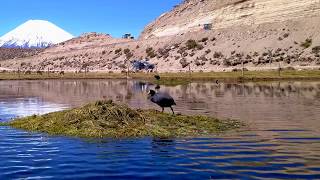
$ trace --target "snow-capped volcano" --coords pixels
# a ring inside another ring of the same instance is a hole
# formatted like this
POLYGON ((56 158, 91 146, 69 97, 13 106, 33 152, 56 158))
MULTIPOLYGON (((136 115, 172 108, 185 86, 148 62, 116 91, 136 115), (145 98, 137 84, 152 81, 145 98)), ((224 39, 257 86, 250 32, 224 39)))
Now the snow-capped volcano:
POLYGON ((50 22, 42 20, 29 20, 3 36, 0 39, 0 47, 15 48, 19 47, 20 48, 44 48, 73 38, 73 35, 67 32, 50 22))

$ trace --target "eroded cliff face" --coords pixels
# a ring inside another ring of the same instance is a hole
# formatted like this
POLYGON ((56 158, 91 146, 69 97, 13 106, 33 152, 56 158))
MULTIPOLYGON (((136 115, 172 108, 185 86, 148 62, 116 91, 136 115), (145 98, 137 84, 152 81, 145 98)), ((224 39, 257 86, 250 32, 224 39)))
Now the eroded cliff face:
POLYGON ((248 26, 292 20, 310 17, 320 17, 320 0, 185 0, 182 4, 173 9, 172 11, 162 15, 158 19, 147 26, 141 35, 142 39, 157 37, 169 36, 203 30, 203 24, 212 24, 212 29, 217 29, 228 28, 236 26, 248 26))

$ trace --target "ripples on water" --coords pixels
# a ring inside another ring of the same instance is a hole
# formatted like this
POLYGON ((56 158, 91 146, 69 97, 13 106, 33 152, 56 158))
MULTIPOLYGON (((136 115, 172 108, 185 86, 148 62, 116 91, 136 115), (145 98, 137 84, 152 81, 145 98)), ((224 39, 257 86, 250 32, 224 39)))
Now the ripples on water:
MULTIPOLYGON (((177 110, 184 113, 209 114, 221 117, 230 117, 240 119, 249 124, 249 130, 214 137, 171 139, 166 140, 147 138, 115 140, 113 139, 95 140, 61 137, 54 137, 38 133, 31 133, 6 127, 0 127, 0 179, 26 178, 35 179, 47 179, 67 178, 71 179, 88 178, 114 178, 127 179, 131 178, 148 179, 180 178, 185 179, 228 179, 232 178, 241 179, 269 178, 294 179, 320 179, 320 137, 318 120, 320 116, 319 87, 320 83, 296 83, 277 83, 257 84, 251 83, 239 85, 235 84, 193 83, 187 86, 167 87, 161 87, 161 90, 170 92, 177 100, 178 104, 177 110)), ((157 107, 145 100, 145 89, 154 87, 144 83, 120 81, 19 81, 10 82, 3 81, 0 85, 0 120, 5 121, 17 116, 22 116, 34 114, 41 114, 83 104, 101 98, 112 98, 139 108, 157 107)))

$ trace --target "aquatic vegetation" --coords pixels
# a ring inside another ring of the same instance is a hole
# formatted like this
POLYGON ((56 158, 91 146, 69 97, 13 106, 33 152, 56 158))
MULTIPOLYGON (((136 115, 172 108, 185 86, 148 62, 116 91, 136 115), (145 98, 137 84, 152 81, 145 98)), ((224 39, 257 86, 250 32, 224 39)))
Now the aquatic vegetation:
POLYGON ((61 135, 83 137, 110 137, 115 138, 138 137, 150 136, 153 137, 174 137, 197 136, 203 136, 223 132, 241 127, 243 124, 238 121, 232 120, 221 120, 211 117, 199 116, 172 115, 153 110, 130 109, 127 105, 113 103, 112 101, 99 101, 79 108, 52 113, 40 116, 33 116, 17 119, 10 122, 1 124, 2 125, 7 125, 15 128, 38 132, 44 132, 53 135, 61 135))

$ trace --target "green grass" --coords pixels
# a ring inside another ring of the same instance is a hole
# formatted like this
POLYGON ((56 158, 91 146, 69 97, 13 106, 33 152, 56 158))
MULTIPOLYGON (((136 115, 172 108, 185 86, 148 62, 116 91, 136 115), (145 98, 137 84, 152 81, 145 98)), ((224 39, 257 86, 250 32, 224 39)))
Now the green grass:
POLYGON ((40 116, 33 116, 17 119, 10 122, 0 124, 3 126, 9 126, 20 129, 31 131, 47 133, 53 135, 61 135, 81 137, 90 137, 101 138, 106 137, 117 138, 140 137, 150 136, 151 137, 169 137, 204 136, 223 132, 241 127, 243 124, 234 120, 220 120, 212 117, 200 116, 195 116, 175 115, 163 113, 153 110, 139 110, 131 109, 125 105, 120 104, 116 104, 111 101, 99 101, 79 108, 52 113, 40 116))
POLYGON ((165 85, 175 85, 188 83, 194 81, 207 81, 218 80, 222 82, 246 82, 255 81, 253 82, 262 81, 270 81, 293 80, 320 80, 320 70, 309 70, 301 71, 289 70, 281 71, 280 77, 278 71, 248 71, 244 73, 244 76, 242 76, 242 72, 206 72, 184 73, 164 73, 160 74, 162 80, 158 81, 153 80, 153 82, 165 85))
MULTIPOLYGON (((160 73, 161 79, 160 81, 156 81, 154 78, 155 73, 130 73, 129 77, 133 79, 137 79, 149 81, 162 85, 173 85, 184 84, 188 83, 192 81, 203 81, 218 80, 227 82, 250 81, 268 81, 291 80, 320 80, 320 70, 304 70, 300 71, 290 70, 281 71, 280 77, 278 71, 249 71, 245 72, 243 77, 241 72, 205 72, 183 73, 160 73)), ((126 79, 127 75, 124 73, 93 73, 78 73, 80 74, 72 73, 65 73, 65 75, 53 74, 54 73, 40 75, 35 73, 31 74, 27 74, 7 73, 0 73, 0 80, 33 80, 56 79, 126 79)))

